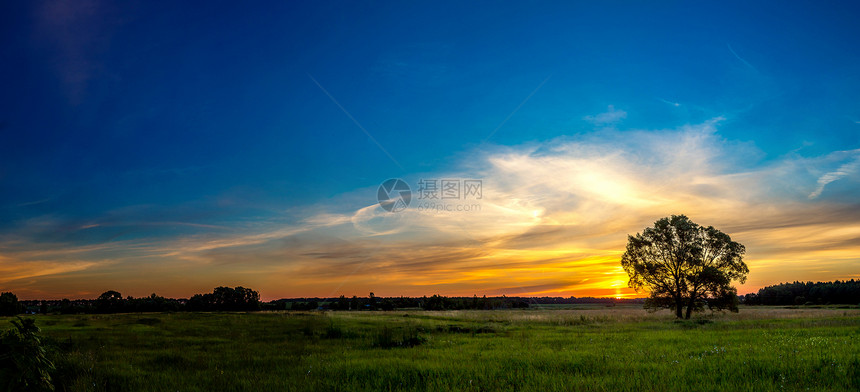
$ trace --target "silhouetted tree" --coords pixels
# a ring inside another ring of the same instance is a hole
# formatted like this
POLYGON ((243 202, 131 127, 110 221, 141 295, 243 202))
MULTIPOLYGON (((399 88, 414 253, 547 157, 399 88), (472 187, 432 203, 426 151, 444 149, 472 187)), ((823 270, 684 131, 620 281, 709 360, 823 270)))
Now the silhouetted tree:
POLYGON ((239 286, 235 288, 221 286, 215 288, 212 293, 202 294, 196 294, 189 299, 186 305, 187 309, 199 311, 204 310, 227 311, 260 310, 259 292, 239 286))
POLYGON ((186 304, 186 309, 190 311, 204 311, 213 310, 212 297, 212 293, 206 294, 195 294, 190 298, 188 300, 186 304))
POLYGON ((369 295, 369 299, 368 303, 369 307, 371 310, 375 310, 377 306, 377 300, 374 293, 370 291, 369 295))
POLYGON ((121 294, 116 291, 110 290, 103 293, 97 298, 96 303, 96 308, 98 312, 103 313, 112 313, 122 311, 124 301, 121 294))
POLYGON ((628 237, 628 243, 621 264, 630 277, 628 285, 636 290, 645 289, 650 290, 650 296, 645 304, 647 309, 669 308, 674 309, 677 318, 689 318, 693 310, 702 310, 705 305, 712 309, 728 309, 736 312, 738 302, 735 288, 730 285, 733 280, 744 282, 749 271, 742 259, 746 248, 712 226, 702 227, 683 215, 673 216, 656 221, 653 227, 646 228, 642 233, 628 237), (686 314, 682 313, 686 306, 686 314))
POLYGON ((758 295, 754 293, 750 293, 745 295, 743 301, 744 304, 749 305, 760 305, 761 303, 760 297, 758 297, 758 295))
POLYGON ((0 316, 12 316, 23 312, 23 306, 20 304, 16 295, 10 292, 3 292, 0 296, 0 316))

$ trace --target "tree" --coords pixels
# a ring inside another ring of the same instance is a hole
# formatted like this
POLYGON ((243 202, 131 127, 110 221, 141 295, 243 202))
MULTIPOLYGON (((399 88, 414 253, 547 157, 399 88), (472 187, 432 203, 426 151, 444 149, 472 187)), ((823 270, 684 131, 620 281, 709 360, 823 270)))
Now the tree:
POLYGON ((375 310, 377 306, 377 301, 374 293, 370 291, 369 296, 369 306, 371 310, 375 310))
POLYGON ((212 293, 202 294, 196 294, 189 299, 186 307, 190 310, 240 311, 245 310, 260 310, 259 293, 251 289, 240 286, 233 288, 223 286, 219 286, 214 289, 212 293))
POLYGON ((23 312, 23 306, 20 304, 16 295, 10 292, 3 292, 0 296, 0 316, 12 316, 23 312))
POLYGON ((195 294, 187 301, 186 305, 186 309, 192 311, 205 311, 212 310, 212 293, 206 294, 195 294))
POLYGON ((103 313, 113 313, 122 311, 123 306, 124 302, 122 295, 118 291, 110 290, 103 293, 97 298, 96 303, 96 307, 98 312, 103 313))
POLYGON ((645 289, 651 292, 645 304, 646 309, 653 310, 664 308, 674 309, 676 317, 689 319, 692 312, 701 310, 706 306, 712 310, 727 309, 736 312, 738 302, 735 288, 730 285, 733 280, 744 282, 749 271, 742 259, 746 249, 742 244, 732 241, 730 236, 712 227, 699 226, 684 215, 674 216, 656 221, 654 225, 633 236, 628 236, 628 243, 621 264, 630 277, 628 285, 636 290, 645 289), (686 314, 682 313, 686 306, 686 314))

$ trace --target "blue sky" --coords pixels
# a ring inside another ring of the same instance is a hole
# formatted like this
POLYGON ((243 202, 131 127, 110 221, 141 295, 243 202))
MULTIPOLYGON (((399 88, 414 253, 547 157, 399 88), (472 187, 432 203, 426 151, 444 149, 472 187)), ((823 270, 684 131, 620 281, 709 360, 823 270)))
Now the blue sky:
MULTIPOLYGON (((757 173, 765 177, 730 185, 760 191, 748 199, 796 212, 798 207, 771 203, 775 198, 848 218, 839 227, 854 227, 860 141, 860 31, 857 4, 715 2, 711 4, 607 2, 274 2, 253 8, 231 2, 192 4, 153 2, 48 2, 3 3, 0 18, 0 248, 12 277, 0 283, 30 296, 93 296, 107 277, 143 296, 148 284, 168 294, 185 295, 231 281, 262 288, 264 296, 363 292, 378 286, 392 288, 386 293, 498 293, 505 288, 526 285, 501 277, 480 284, 399 286, 346 276, 295 278, 302 269, 283 272, 282 280, 303 290, 285 290, 258 274, 271 274, 267 253, 273 248, 329 249, 333 241, 354 245, 371 238, 386 249, 422 241, 436 245, 452 241, 439 226, 388 236, 363 232, 354 217, 375 203, 375 187, 387 178, 488 178, 513 175, 497 164, 512 156, 565 161, 565 145, 597 161, 610 156, 649 172, 668 150, 652 146, 694 147, 715 152, 702 170, 722 178, 757 173), (167 245, 192 241, 227 241, 204 255, 188 256, 167 245), (242 254, 244 276, 213 261, 226 254, 242 254), (140 270, 155 265, 166 286, 135 280, 140 270), (206 277, 187 282, 190 260, 212 267, 206 277), (237 248, 227 239, 263 236, 257 248, 237 248), (337 217, 351 217, 352 227, 342 228, 337 217), (338 222, 314 226, 326 217, 338 222), (56 248, 56 254, 32 253, 56 248)), ((640 230, 664 210, 650 211, 618 231, 640 230)), ((533 198, 514 185, 498 188, 508 202, 533 198)), ((822 278, 843 278, 858 259, 847 259, 822 278)), ((748 224, 761 228, 800 218, 773 215, 748 224)), ((577 292, 577 279, 565 277, 555 287, 554 293, 577 292)), ((758 285, 784 279, 762 272, 758 285)), ((324 259, 335 268, 349 258, 329 256, 324 259)), ((280 256, 282 265, 302 264, 289 254, 280 256)), ((591 255, 612 258, 613 244, 591 255)), ((729 211, 702 212, 701 217, 725 217, 729 211)), ((565 206, 537 206, 542 211, 562 211, 565 206)), ((544 221, 529 227, 540 232, 552 223, 544 221)), ((465 221, 499 222, 494 215, 465 221)), ((438 272, 429 267, 416 270, 425 276, 438 272)), ((860 238, 853 230, 838 241, 860 238)), ((370 253, 362 263, 380 261, 370 253)))

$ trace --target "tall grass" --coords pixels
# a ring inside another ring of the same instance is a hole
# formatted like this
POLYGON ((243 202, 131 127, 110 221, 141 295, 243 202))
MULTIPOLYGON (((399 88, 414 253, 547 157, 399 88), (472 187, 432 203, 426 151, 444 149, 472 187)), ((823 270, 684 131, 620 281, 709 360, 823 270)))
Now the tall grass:
POLYGON ((103 316, 38 316, 37 323, 63 354, 55 358, 57 390, 129 391, 200 390, 252 391, 273 390, 448 390, 595 391, 608 390, 653 391, 676 390, 816 390, 857 390, 860 386, 860 309, 821 309, 805 310, 770 308, 743 309, 740 314, 718 314, 676 324, 669 314, 645 312, 635 308, 616 307, 597 309, 424 312, 322 312, 123 314, 103 316))

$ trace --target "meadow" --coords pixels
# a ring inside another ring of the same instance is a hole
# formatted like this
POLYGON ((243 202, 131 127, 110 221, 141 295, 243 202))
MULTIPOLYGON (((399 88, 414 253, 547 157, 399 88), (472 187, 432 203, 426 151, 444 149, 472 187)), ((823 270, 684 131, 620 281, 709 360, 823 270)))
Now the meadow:
MULTIPOLYGON (((740 312, 699 316, 694 320, 675 321, 668 312, 647 313, 637 306, 572 306, 537 309, 483 311, 417 311, 197 313, 149 313, 98 315, 34 315, 43 335, 60 353, 55 356, 57 389, 72 391, 242 391, 286 390, 387 391, 391 390, 538 391, 696 391, 719 390, 746 391, 839 391, 860 389, 860 309, 747 307, 740 312)), ((9 327, 8 318, 0 320, 3 329, 9 327)))

